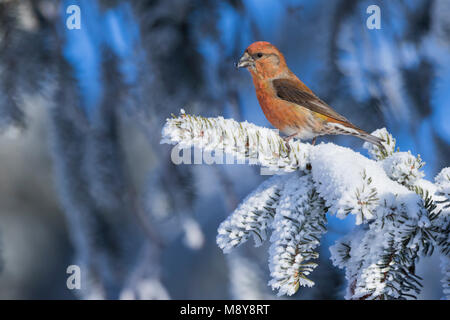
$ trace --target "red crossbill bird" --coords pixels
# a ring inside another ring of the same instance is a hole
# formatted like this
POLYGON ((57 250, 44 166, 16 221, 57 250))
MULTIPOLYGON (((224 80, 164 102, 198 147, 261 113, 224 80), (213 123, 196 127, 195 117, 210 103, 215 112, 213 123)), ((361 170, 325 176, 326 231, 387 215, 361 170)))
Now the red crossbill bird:
POLYGON ((237 68, 247 68, 251 74, 259 103, 266 117, 271 124, 287 136, 284 140, 288 141, 292 138, 305 139, 313 139, 313 145, 318 136, 334 134, 352 135, 382 147, 381 143, 383 140, 368 133, 352 124, 349 120, 335 111, 330 106, 320 99, 289 69, 282 53, 273 45, 267 42, 260 41, 252 44, 247 48, 237 64, 237 68))

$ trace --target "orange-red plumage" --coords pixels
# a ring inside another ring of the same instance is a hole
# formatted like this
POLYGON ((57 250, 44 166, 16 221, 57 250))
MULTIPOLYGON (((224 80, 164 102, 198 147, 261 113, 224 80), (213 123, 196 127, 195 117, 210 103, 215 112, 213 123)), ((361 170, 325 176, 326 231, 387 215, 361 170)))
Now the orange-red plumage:
POLYGON ((246 49, 237 66, 248 68, 252 76, 258 100, 266 117, 271 124, 287 135, 289 139, 295 137, 301 139, 314 139, 318 136, 328 134, 344 134, 353 135, 375 144, 381 145, 382 140, 369 134, 355 126, 320 99, 299 79, 290 71, 282 54, 276 47, 267 42, 260 41, 252 44, 246 49))

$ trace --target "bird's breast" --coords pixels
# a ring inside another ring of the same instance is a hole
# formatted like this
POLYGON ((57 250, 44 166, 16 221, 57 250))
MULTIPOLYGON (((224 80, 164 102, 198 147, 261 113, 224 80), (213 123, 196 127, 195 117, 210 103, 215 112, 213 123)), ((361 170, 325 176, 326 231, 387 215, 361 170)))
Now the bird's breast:
POLYGON ((308 120, 311 116, 308 110, 290 102, 281 99, 277 96, 272 84, 265 82, 255 82, 256 95, 262 110, 269 122, 275 127, 285 134, 290 135, 296 132, 314 130, 314 128, 310 128, 310 121, 308 120))

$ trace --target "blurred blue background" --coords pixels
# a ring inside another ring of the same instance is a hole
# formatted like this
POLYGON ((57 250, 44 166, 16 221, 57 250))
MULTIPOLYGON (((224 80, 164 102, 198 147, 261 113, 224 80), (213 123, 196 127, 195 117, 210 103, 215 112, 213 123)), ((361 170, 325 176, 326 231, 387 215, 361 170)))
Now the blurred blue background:
MULTIPOLYGON (((270 127, 259 107, 249 73, 234 68, 234 64, 248 45, 257 40, 270 41, 283 52, 291 69, 319 96, 354 123, 369 132, 385 126, 394 136, 401 150, 421 155, 426 164, 424 170, 429 181, 450 162, 450 19, 450 2, 445 0, 383 1, 334 0, 330 1, 220 0, 74 1, 0 1, 0 266, 0 298, 53 298, 210 299, 277 298, 268 288, 267 245, 257 249, 249 242, 232 255, 224 256, 214 242, 218 225, 264 178, 256 167, 242 166, 173 165, 170 159, 171 147, 159 144, 160 132, 166 118, 184 108, 187 113, 209 116, 223 116, 270 127), (72 264, 80 265, 83 277, 81 290, 69 291, 66 286, 66 267, 72 264), (381 8, 381 29, 368 30, 366 8, 374 3, 381 8), (67 7, 74 4, 80 7, 81 29, 66 28, 67 7)), ((323 241, 319 266, 312 276, 317 286, 299 290, 294 299, 342 299, 345 283, 342 272, 330 264, 328 246, 354 226, 352 219, 341 220, 329 215, 329 231, 323 241)), ((420 298, 433 299, 441 297, 438 260, 434 256, 421 260, 418 274, 423 277, 425 286, 420 298)), ((361 141, 350 137, 324 137, 319 140, 348 146, 364 154, 361 141)))

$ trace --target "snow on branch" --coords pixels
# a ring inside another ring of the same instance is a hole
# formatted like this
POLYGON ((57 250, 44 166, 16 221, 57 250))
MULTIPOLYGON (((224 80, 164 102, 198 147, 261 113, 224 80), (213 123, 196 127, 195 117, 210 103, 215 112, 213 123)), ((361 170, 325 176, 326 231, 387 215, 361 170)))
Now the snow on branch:
POLYGON ((266 238, 276 210, 280 196, 280 192, 283 187, 284 180, 284 176, 274 176, 263 183, 243 201, 235 211, 219 226, 217 240, 219 247, 226 253, 230 252, 233 248, 238 246, 249 239, 253 235, 256 246, 260 245, 266 238))
POLYGON ((317 265, 313 262, 319 255, 314 250, 320 243, 320 237, 326 230, 326 213, 335 214, 342 219, 351 214, 356 216, 356 229, 330 248, 334 265, 345 269, 348 286, 346 299, 385 299, 413 297, 419 293, 422 285, 419 278, 415 273, 415 265, 420 255, 432 253, 436 247, 442 255, 443 285, 446 296, 449 289, 449 217, 450 171, 447 167, 437 176, 435 184, 423 179, 423 161, 409 152, 401 152, 395 149, 395 139, 384 129, 377 130, 373 134, 384 139, 384 148, 365 143, 370 159, 352 150, 329 143, 322 143, 316 146, 291 140, 288 144, 273 130, 256 126, 247 122, 238 122, 220 117, 208 118, 187 115, 182 112, 181 116, 168 119, 162 131, 162 143, 178 144, 182 148, 197 148, 218 153, 225 153, 251 164, 264 166, 282 174, 268 179, 246 198, 230 216, 219 226, 217 240, 218 245, 226 254, 253 236, 256 245, 260 245, 270 235, 269 266, 271 277, 269 285, 280 294, 292 295, 302 286, 313 286, 313 282, 307 277, 317 265))
POLYGON ((271 238, 269 265, 272 279, 269 283, 273 289, 279 289, 279 295, 285 294, 292 295, 298 290, 299 286, 313 286, 314 282, 305 277, 313 271, 317 264, 311 261, 318 258, 318 253, 313 251, 320 243, 320 238, 326 230, 326 220, 325 216, 326 210, 324 201, 317 193, 310 174, 300 176, 294 173, 286 183, 280 199, 273 225, 273 232, 271 238))
POLYGON ((436 191, 435 193, 437 196, 435 202, 442 207, 438 225, 439 230, 437 238, 437 242, 441 251, 441 268, 444 278, 441 280, 443 288, 444 298, 450 301, 450 239, 449 235, 450 225, 450 166, 442 170, 435 178, 436 191))
POLYGON ((288 147, 276 130, 266 128, 262 128, 247 122, 237 122, 231 119, 224 119, 223 117, 213 118, 206 118, 198 116, 187 115, 182 112, 181 116, 168 119, 162 131, 162 139, 160 143, 177 144, 182 148, 196 147, 208 151, 222 152, 233 156, 238 160, 243 160, 251 164, 264 166, 274 170, 280 170, 288 172, 294 171, 298 169, 304 169, 307 163, 306 155, 310 145, 291 140, 288 147))

